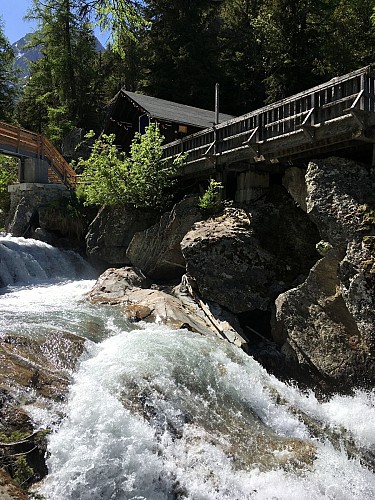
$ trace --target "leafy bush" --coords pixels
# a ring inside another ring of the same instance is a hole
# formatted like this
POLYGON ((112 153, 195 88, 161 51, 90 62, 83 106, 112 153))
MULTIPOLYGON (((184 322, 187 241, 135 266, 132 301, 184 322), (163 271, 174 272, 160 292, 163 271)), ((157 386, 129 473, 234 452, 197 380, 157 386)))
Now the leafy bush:
MULTIPOLYGON (((174 182, 173 176, 185 158, 180 157, 172 163, 163 160, 162 144, 164 139, 157 125, 151 124, 146 130, 145 134, 136 133, 131 146, 129 156, 118 150, 114 143, 114 135, 107 136, 103 134, 100 138, 95 141, 91 155, 87 160, 80 159, 77 168, 84 168, 77 194, 85 199, 85 205, 124 205, 129 204, 139 208, 151 208, 160 210, 167 207, 171 200, 170 189, 174 182)), ((93 137, 92 132, 85 137, 93 137)))
POLYGON ((8 192, 8 186, 18 182, 18 163, 16 159, 10 157, 4 156, 0 156, 0 211, 7 211, 9 208, 10 200, 10 196, 8 192))
POLYGON ((198 205, 201 210, 214 213, 221 209, 221 202, 220 193, 223 188, 222 182, 218 182, 211 178, 207 189, 203 195, 199 199, 198 205))

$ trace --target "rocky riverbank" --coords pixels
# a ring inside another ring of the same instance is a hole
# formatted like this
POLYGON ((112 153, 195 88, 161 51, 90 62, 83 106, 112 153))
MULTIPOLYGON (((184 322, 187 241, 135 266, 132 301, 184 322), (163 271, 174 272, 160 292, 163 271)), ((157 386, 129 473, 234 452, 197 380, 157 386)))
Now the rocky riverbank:
POLYGON ((48 429, 36 427, 27 410, 29 406, 38 407, 43 411, 55 403, 64 401, 70 384, 72 371, 84 348, 84 338, 60 332, 35 340, 18 335, 3 335, 0 339, 0 362, 1 366, 0 379, 0 498, 6 500, 21 500, 29 498, 25 493, 31 485, 44 477, 48 471, 45 463, 48 429))
MULTIPOLYGON (((95 304, 109 304, 119 308, 128 320, 164 323, 174 328, 185 328, 203 335, 215 335, 242 348, 279 377, 293 379, 319 390, 349 392, 355 388, 372 388, 375 380, 375 170, 348 160, 332 158, 311 162, 306 169, 294 167, 286 170, 282 186, 272 186, 267 194, 247 205, 226 204, 221 212, 210 216, 200 213, 195 196, 186 197, 158 221, 156 215, 128 209, 102 209, 89 228, 86 239, 88 254, 106 269, 86 298, 95 304)), ((17 337, 1 337, 0 352, 4 369, 1 375, 1 467, 14 477, 23 469, 26 484, 39 479, 46 472, 44 464, 45 434, 35 432, 32 421, 21 408, 20 388, 32 388, 32 393, 42 397, 44 402, 64 397, 70 380, 69 371, 83 349, 83 340, 62 334, 43 345, 17 337), (20 450, 26 461, 16 467, 15 458, 20 450), (10 424, 10 414, 17 417, 10 424)), ((44 222, 42 229, 48 233, 53 224, 44 222)), ((15 209, 11 222, 19 228, 15 209)), ((25 201, 21 199, 23 209, 18 211, 25 217, 25 201)), ((40 220, 46 221, 41 211, 40 220)))
MULTIPOLYGON (((374 349, 375 258, 374 253, 374 170, 349 160, 332 158, 309 163, 306 171, 293 167, 284 173, 284 187, 274 185, 265 196, 245 206, 227 205, 222 212, 208 218, 198 211, 196 197, 188 197, 178 204, 157 223, 145 230, 135 233, 126 250, 126 260, 155 282, 162 283, 180 279, 182 275, 192 291, 198 307, 208 308, 211 312, 216 308, 236 316, 235 326, 243 347, 269 369, 282 376, 291 377, 312 387, 330 391, 349 391, 356 387, 372 388, 375 378, 374 349)), ((137 285, 129 297, 129 290, 121 300, 132 309, 147 311, 147 302, 164 301, 156 290, 139 293, 137 285)), ((113 285, 104 274, 90 296, 91 300, 106 300, 103 295, 111 296, 113 285)), ((154 320, 169 321, 158 312, 147 316, 154 320)), ((175 325, 192 323, 185 318, 175 325)), ((173 291, 167 301, 174 302, 173 291)), ((105 256, 106 247, 99 250, 105 256)), ((108 234, 103 240, 112 240, 108 234)), ((157 307, 167 310, 165 305, 157 307)))

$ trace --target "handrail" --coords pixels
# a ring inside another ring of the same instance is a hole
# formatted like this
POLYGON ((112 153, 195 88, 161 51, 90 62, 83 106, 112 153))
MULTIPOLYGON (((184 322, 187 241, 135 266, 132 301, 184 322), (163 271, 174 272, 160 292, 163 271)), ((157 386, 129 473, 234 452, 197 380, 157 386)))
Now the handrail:
POLYGON ((308 127, 315 128, 330 122, 347 117, 353 108, 366 112, 375 112, 375 80, 373 70, 370 65, 342 76, 337 77, 325 83, 274 103, 206 129, 163 146, 163 155, 165 159, 173 158, 182 153, 187 153, 185 164, 191 163, 205 159, 207 147, 213 143, 216 157, 225 154, 258 144, 259 145, 278 139, 289 137, 301 132, 305 133, 308 127))
POLYGON ((0 121, 0 132, 1 142, 13 149, 10 152, 18 156, 27 156, 31 155, 41 158, 46 158, 60 177, 62 182, 70 188, 76 188, 76 173, 51 142, 42 134, 37 133, 0 121))

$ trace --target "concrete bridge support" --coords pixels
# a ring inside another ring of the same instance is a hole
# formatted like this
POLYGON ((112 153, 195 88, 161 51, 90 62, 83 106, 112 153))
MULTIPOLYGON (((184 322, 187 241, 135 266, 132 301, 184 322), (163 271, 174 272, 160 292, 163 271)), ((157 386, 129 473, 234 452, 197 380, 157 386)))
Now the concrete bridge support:
POLYGON ((235 197, 235 201, 241 203, 246 203, 258 198, 268 191, 270 182, 269 173, 265 172, 259 172, 248 171, 237 174, 237 187, 235 197))
POLYGON ((48 169, 49 165, 47 161, 39 158, 22 158, 19 162, 19 183, 31 183, 48 184, 48 169))

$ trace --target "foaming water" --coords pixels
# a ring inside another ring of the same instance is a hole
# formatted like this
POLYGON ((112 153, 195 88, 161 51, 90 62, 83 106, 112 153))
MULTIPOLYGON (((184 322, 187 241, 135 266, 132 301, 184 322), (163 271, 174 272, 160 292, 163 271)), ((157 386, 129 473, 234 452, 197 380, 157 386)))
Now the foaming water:
POLYGON ((0 296, 0 331, 2 335, 10 334, 23 335, 33 337, 59 332, 64 332, 82 336, 95 342, 103 339, 118 332, 130 329, 130 324, 113 308, 102 306, 93 306, 85 299, 84 294, 91 289, 95 282, 94 280, 81 280, 77 281, 66 281, 57 284, 53 282, 42 285, 10 287, 6 288, 6 293, 0 296))
POLYGON ((90 266, 75 252, 61 250, 43 242, 31 239, 17 238, 6 235, 0 237, 0 287, 5 287, 10 285, 50 283, 52 281, 58 282, 62 280, 94 277, 94 273, 90 266))
POLYGON ((352 397, 337 396, 326 402, 319 402, 313 393, 303 393, 271 376, 241 350, 215 338, 204 337, 186 330, 172 331, 165 327, 141 325, 136 329, 125 320, 117 308, 91 305, 83 297, 93 284, 89 269, 80 257, 62 252, 43 243, 6 237, 0 239, 0 277, 6 285, 0 295, 0 334, 35 337, 61 333, 77 334, 87 338, 86 348, 73 379, 66 407, 54 409, 44 405, 26 408, 38 423, 55 429, 49 440, 48 476, 37 491, 47 500, 229 500, 308 500, 312 499, 367 500, 375 498, 374 454, 375 448, 375 393, 358 392, 352 397), (67 416, 61 422, 61 412, 67 416))
POLYGON ((97 345, 90 359, 82 362, 71 389, 66 418, 61 427, 50 439, 49 475, 40 491, 48 499, 193 499, 265 499, 370 499, 375 497, 375 476, 355 457, 350 457, 341 442, 330 442, 323 428, 343 426, 363 450, 372 451, 374 445, 373 426, 375 411, 372 394, 358 393, 355 397, 335 398, 329 403, 321 404, 311 395, 305 395, 270 376, 253 360, 237 349, 218 340, 202 337, 186 331, 171 331, 166 328, 153 326, 143 330, 119 333, 97 345), (307 426, 288 405, 321 418, 321 437, 312 436, 307 426), (357 409, 342 419, 333 408, 345 406, 352 408, 366 407, 366 418, 361 423, 361 431, 357 432, 357 409))

